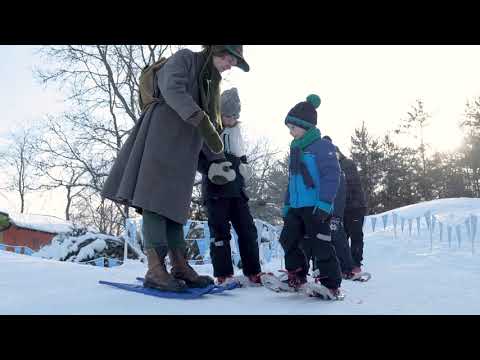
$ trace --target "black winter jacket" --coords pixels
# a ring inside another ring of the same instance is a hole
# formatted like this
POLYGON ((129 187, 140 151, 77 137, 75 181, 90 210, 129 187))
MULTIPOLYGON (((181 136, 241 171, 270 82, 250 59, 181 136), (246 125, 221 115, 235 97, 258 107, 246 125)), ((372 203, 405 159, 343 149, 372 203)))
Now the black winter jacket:
POLYGON ((367 209, 367 204, 365 194, 363 190, 359 174, 356 166, 353 160, 349 159, 342 155, 341 154, 339 161, 341 169, 345 172, 346 188, 346 195, 345 212, 351 211, 357 209, 367 209))

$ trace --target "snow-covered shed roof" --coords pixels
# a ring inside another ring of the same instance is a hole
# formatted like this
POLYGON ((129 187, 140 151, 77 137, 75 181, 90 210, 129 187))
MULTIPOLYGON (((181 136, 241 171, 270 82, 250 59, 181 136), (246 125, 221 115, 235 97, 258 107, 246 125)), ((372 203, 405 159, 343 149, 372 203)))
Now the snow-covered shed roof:
POLYGON ((32 214, 25 214, 15 213, 9 212, 4 209, 0 208, 0 212, 7 213, 12 224, 17 226, 17 227, 34 230, 41 231, 54 234, 71 231, 73 226, 71 223, 53 216, 46 215, 32 214))

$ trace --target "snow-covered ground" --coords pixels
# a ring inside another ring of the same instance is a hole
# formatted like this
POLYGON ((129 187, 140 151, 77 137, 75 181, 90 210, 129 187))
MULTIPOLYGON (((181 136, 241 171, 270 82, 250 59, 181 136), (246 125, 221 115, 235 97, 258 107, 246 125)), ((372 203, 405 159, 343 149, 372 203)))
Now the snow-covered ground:
MULTIPOLYGON (((182 300, 162 299, 124 291, 98 284, 98 280, 129 282, 145 273, 146 265, 136 261, 129 261, 120 267, 102 268, 44 259, 0 251, 0 314, 480 314, 480 237, 477 231, 474 249, 463 224, 470 214, 480 215, 480 199, 462 199, 437 200, 394 210, 398 216, 407 219, 415 218, 429 211, 444 223, 443 238, 440 242, 438 223, 433 236, 433 251, 430 250, 430 237, 423 217, 419 235, 415 224, 412 236, 408 236, 408 226, 401 232, 397 223, 397 238, 394 237, 391 216, 385 230, 379 213, 375 232, 371 232, 371 220, 367 219, 364 255, 365 269, 373 274, 373 278, 367 283, 343 281, 342 286, 347 298, 342 302, 327 302, 297 294, 277 294, 262 288, 243 288, 217 295, 207 295, 197 300, 182 300), (446 227, 461 224, 461 242, 454 231, 449 243, 446 227)), ((280 259, 274 259, 262 269, 275 271, 281 268, 280 259)), ((201 273, 212 274, 211 265, 197 265, 196 269, 201 273)))

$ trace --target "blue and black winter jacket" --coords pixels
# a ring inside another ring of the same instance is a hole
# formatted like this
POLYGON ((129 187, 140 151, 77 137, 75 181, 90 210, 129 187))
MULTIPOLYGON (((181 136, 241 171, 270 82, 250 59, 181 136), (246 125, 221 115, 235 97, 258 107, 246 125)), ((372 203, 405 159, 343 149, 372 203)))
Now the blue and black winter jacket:
POLYGON ((290 165, 288 186, 285 198, 285 206, 290 208, 317 207, 329 213, 332 212, 333 204, 339 184, 340 178, 340 167, 336 155, 336 151, 334 145, 329 141, 319 138, 304 148, 297 160, 297 156, 293 156, 292 149, 290 155, 290 165), (292 164, 292 161, 300 161, 304 164, 292 164))

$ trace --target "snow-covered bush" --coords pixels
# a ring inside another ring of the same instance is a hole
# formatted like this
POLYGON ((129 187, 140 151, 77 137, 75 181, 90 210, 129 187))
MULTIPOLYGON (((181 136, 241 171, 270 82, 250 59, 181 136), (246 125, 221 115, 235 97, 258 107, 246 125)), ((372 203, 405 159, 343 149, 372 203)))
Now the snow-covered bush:
MULTIPOLYGON (((69 232, 59 234, 53 238, 51 244, 44 246, 32 256, 62 261, 79 262, 87 262, 91 260, 103 257, 122 261, 124 256, 124 245, 125 241, 123 237, 117 237, 98 233, 94 233, 82 228, 77 228, 69 232)), ((127 258, 135 260, 142 259, 145 257, 137 250, 128 244, 127 253, 127 258)))

